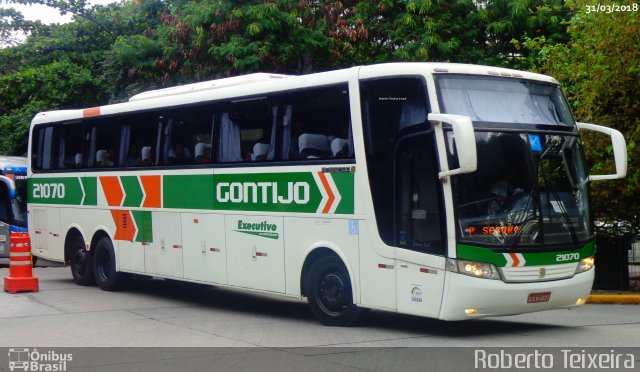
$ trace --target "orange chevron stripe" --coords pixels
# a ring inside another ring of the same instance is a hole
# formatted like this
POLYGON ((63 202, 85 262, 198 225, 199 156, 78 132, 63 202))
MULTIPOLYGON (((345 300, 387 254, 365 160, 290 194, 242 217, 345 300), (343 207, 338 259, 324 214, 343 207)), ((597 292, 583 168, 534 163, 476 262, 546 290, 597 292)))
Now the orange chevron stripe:
POLYGON ((139 176, 145 194, 145 198, 142 204, 142 207, 153 208, 161 208, 161 176, 155 175, 150 176, 139 176))
POLYGON ((324 173, 322 172, 318 172, 318 175, 321 181, 324 188, 328 195, 328 200, 322 211, 323 214, 327 214, 330 210, 332 205, 335 200, 335 196, 328 182, 324 173))
POLYGON ((513 267, 518 267, 520 261, 515 253, 509 253, 509 254, 513 260, 512 268, 513 267))
POLYGON ((103 176, 99 177, 107 202, 108 206, 120 206, 124 198, 124 194, 117 176, 103 176))
POLYGON ((112 217, 114 222, 116 226, 116 231, 114 236, 114 240, 120 240, 133 241, 136 235, 137 231, 135 224, 130 211, 126 210, 111 210, 112 217))

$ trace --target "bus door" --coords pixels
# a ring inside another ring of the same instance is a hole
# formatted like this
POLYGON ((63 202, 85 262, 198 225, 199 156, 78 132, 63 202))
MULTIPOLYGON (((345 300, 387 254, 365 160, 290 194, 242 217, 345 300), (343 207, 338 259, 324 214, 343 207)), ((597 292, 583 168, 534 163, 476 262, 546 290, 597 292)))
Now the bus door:
POLYGON ((361 253, 362 261, 361 266, 362 304, 379 307, 391 307, 406 313, 438 316, 444 287, 446 252, 442 190, 438 174, 439 170, 434 129, 426 117, 429 111, 424 78, 420 76, 404 76, 400 77, 378 78, 361 81, 360 88, 368 178, 372 198, 377 230, 371 229, 371 243, 364 246, 362 250, 372 249, 361 253), (375 292, 382 292, 381 287, 386 294, 395 293, 391 296, 378 297, 375 292), (373 257, 381 263, 365 262, 367 257, 373 257))
POLYGON ((433 131, 406 135, 398 141, 394 157, 395 175, 394 179, 395 213, 396 256, 398 265, 397 278, 397 302, 398 310, 407 313, 437 315, 440 307, 444 282, 444 257, 446 249, 443 232, 442 213, 443 209, 433 131))

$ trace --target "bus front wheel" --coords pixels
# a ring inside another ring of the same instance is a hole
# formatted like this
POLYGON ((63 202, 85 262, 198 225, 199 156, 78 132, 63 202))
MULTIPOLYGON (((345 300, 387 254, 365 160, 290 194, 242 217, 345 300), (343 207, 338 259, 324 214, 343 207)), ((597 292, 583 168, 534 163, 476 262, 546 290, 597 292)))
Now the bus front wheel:
POLYGON ((356 320, 361 310, 353 303, 352 288, 348 272, 340 259, 334 256, 327 256, 319 259, 314 263, 309 271, 307 279, 307 295, 310 307, 314 316, 324 324, 331 326, 348 326, 353 324, 356 320))
POLYGON ((82 238, 77 236, 71 240, 71 244, 70 267, 73 278, 76 284, 86 286, 95 284, 94 278, 92 257, 91 253, 86 250, 84 242, 82 238))
POLYGON ((94 271, 96 282, 101 289, 107 291, 115 291, 121 289, 124 279, 124 274, 116 271, 116 264, 115 253, 111 241, 107 238, 103 236, 97 243, 94 250, 94 271))

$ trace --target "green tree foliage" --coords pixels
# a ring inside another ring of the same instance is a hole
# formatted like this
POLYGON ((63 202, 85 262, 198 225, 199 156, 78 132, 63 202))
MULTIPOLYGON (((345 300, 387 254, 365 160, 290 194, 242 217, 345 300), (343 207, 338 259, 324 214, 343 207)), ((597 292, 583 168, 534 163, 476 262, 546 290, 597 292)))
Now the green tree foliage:
POLYGON ((481 6, 480 18, 487 22, 485 35, 487 48, 484 61, 489 65, 503 65, 527 70, 533 68, 536 62, 536 52, 522 47, 519 42, 526 39, 544 38, 548 43, 558 44, 568 42, 568 35, 566 31, 566 24, 575 12, 574 8, 567 6, 563 0, 483 0, 475 2, 481 6))
POLYGON ((91 70, 68 62, 55 62, 44 66, 22 68, 16 72, 0 76, 0 139, 0 152, 7 154, 21 154, 26 152, 27 136, 29 124, 34 115, 40 111, 74 107, 79 108, 84 106, 97 104, 100 96, 100 86, 95 83, 91 70))
POLYGON ((14 2, 25 4, 43 4, 55 7, 62 13, 74 13, 74 22, 62 25, 45 25, 39 22, 28 22, 18 13, 10 9, 0 9, 0 36, 12 37, 14 31, 23 31, 29 35, 25 43, 0 50, 0 152, 7 154, 23 154, 26 150, 29 123, 37 112, 58 109, 86 107, 106 102, 109 97, 107 93, 112 85, 106 78, 103 66, 110 50, 117 39, 124 36, 141 34, 149 28, 157 26, 159 16, 165 8, 164 2, 149 0, 139 5, 132 3, 114 3, 107 6, 91 6, 85 0, 64 1, 42 0, 35 1, 15 0, 14 2))
MULTIPOLYGON (((619 12, 603 13, 587 12, 587 7, 593 2, 580 0, 569 4, 577 10, 569 25, 570 41, 565 44, 555 44, 540 38, 529 40, 528 47, 538 52, 541 70, 558 78, 564 86, 573 105, 575 116, 580 121, 593 122, 618 129, 626 136, 629 161, 628 174, 625 180, 593 183, 592 190, 595 217, 608 227, 622 224, 626 230, 639 231, 640 198, 637 193, 640 168, 640 153, 638 146, 640 139, 640 92, 637 87, 640 76, 640 21, 637 12, 619 12)), ((585 146, 592 174, 613 173, 612 150, 607 138, 601 135, 585 137, 585 146)))

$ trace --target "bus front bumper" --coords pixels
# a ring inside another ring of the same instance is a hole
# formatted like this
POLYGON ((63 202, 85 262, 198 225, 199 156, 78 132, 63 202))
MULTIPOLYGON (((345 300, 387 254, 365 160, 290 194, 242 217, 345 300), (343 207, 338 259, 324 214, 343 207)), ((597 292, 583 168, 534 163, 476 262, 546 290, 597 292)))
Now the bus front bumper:
POLYGON ((570 278, 560 280, 522 283, 506 283, 502 281, 476 278, 456 273, 448 272, 446 282, 446 291, 439 318, 445 320, 466 320, 480 317, 501 316, 578 306, 584 303, 589 295, 593 284, 595 269, 577 274, 570 278))

